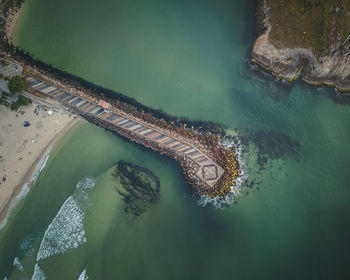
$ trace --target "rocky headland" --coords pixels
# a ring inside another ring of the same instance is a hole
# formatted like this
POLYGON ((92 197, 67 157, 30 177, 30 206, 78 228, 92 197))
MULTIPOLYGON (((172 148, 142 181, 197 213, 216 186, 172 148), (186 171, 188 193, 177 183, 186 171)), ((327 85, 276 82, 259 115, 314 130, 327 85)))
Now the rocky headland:
POLYGON ((314 3, 309 1, 296 1, 260 0, 257 13, 257 28, 259 35, 253 46, 251 53, 251 62, 260 66, 274 75, 288 81, 296 80, 300 75, 305 82, 314 85, 326 85, 333 86, 342 91, 350 91, 350 9, 350 1, 338 1, 337 6, 329 1, 320 1, 314 3))

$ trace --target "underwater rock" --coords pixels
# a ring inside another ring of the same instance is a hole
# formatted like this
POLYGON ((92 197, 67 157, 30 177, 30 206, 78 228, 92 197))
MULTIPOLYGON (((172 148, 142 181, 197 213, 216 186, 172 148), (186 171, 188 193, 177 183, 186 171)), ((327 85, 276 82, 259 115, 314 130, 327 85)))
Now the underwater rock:
POLYGON ((125 161, 119 161, 116 165, 115 173, 112 174, 116 181, 115 188, 122 198, 124 203, 123 208, 125 213, 133 215, 135 217, 139 216, 150 206, 159 201, 160 195, 160 183, 158 177, 148 169, 143 167, 137 166, 125 161))
POLYGON ((285 134, 278 131, 270 130, 260 130, 256 131, 245 129, 241 129, 243 130, 239 130, 239 137, 244 145, 245 147, 249 147, 249 144, 253 144, 258 149, 257 160, 257 164, 259 167, 260 171, 264 170, 267 165, 269 160, 277 160, 282 158, 291 157, 298 159, 300 155, 300 144, 289 136, 285 134))

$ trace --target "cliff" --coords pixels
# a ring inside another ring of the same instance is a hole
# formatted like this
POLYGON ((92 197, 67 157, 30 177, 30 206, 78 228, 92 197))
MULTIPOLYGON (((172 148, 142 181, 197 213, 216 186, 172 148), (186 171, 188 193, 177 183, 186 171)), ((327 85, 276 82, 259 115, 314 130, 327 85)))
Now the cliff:
POLYGON ((302 72, 302 79, 308 83, 316 85, 321 84, 331 85, 341 90, 350 90, 350 1, 321 1, 302 1, 260 0, 257 14, 258 30, 260 34, 253 46, 251 53, 251 62, 259 65, 274 75, 287 80, 292 81, 298 78, 302 72))

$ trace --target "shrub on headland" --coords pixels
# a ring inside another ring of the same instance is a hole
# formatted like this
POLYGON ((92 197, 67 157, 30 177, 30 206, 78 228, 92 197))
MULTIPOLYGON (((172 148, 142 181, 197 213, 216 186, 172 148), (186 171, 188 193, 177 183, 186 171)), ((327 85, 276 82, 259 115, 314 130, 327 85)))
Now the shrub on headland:
POLYGON ((270 17, 269 21, 272 27, 269 37, 275 45, 279 47, 300 48, 308 48, 312 49, 315 56, 320 57, 329 53, 332 49, 333 44, 339 46, 346 41, 349 35, 350 25, 350 0, 339 0, 335 1, 325 0, 296 0, 292 1, 268 0, 269 12, 270 17))

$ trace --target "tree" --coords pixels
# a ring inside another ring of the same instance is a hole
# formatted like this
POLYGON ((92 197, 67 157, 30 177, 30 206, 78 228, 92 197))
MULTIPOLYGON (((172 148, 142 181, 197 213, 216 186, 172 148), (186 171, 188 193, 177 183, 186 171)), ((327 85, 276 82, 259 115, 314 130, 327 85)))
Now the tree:
POLYGON ((17 111, 21 106, 25 106, 32 103, 32 101, 28 98, 22 95, 18 95, 17 101, 12 103, 10 108, 12 109, 10 110, 17 111))
POLYGON ((9 89, 12 94, 15 94, 23 91, 26 87, 26 79, 20 76, 13 76, 13 77, 9 79, 8 86, 9 89))
MULTIPOLYGON (((8 64, 8 63, 5 59, 1 58, 0 59, 0 64, 4 66, 7 66, 8 64)), ((0 2, 1 2, 1 1, 0 0, 0 2)))

